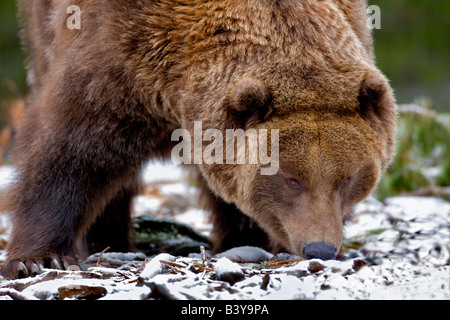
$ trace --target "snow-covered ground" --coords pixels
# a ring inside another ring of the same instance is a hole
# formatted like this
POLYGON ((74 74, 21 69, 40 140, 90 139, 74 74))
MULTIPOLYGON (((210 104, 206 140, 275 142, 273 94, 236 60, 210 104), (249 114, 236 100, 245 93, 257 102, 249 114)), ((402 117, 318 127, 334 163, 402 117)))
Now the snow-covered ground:
MULTIPOLYGON (((450 299, 450 203, 436 198, 397 197, 388 199, 383 204, 372 198, 359 205, 353 222, 346 227, 345 249, 338 260, 327 261, 315 260, 304 261, 297 256, 282 254, 275 256, 259 248, 249 247, 236 248, 215 257, 197 253, 187 257, 175 257, 168 254, 148 257, 141 253, 106 253, 93 255, 85 261, 82 272, 74 266, 73 271, 48 270, 35 278, 8 281, 0 277, 0 299, 73 299, 78 298, 113 299, 183 299, 210 300, 223 299, 240 300, 337 299, 450 299)), ((183 172, 177 167, 156 165, 148 166, 144 174, 144 181, 148 186, 145 192, 135 200, 134 208, 135 214, 151 213, 157 216, 170 217, 180 222, 187 223, 207 235, 210 228, 206 212, 196 206, 196 189, 182 181, 183 172)), ((0 265, 6 257, 1 244, 8 240, 9 222, 7 214, 0 214, 0 265)), ((0 193, 3 182, 9 179, 12 171, 8 168, 0 168, 0 193)))

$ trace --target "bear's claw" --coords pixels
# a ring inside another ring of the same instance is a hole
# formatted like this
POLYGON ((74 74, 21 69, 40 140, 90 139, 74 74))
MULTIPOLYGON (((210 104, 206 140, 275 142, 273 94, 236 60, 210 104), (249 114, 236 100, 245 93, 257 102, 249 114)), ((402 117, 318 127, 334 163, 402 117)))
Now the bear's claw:
POLYGON ((78 265, 75 259, 67 256, 61 257, 52 257, 44 260, 40 259, 32 259, 23 261, 19 260, 15 260, 10 262, 7 262, 0 271, 0 274, 7 279, 20 279, 30 277, 34 277, 42 273, 45 268, 60 270, 67 270, 70 266, 74 265, 78 265))

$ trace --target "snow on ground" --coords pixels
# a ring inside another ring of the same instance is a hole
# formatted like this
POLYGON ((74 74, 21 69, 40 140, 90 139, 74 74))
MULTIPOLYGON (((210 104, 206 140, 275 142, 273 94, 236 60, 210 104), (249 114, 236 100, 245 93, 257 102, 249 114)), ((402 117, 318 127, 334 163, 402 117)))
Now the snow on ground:
POLYGON ((7 184, 11 182, 11 181, 14 176, 14 171, 13 167, 7 166, 1 166, 0 169, 0 189, 7 186, 7 184))
MULTIPOLYGON (((186 299, 207 300, 226 299, 237 300, 340 299, 450 299, 450 203, 436 198, 394 197, 381 203, 371 197, 357 206, 354 221, 346 227, 344 249, 338 260, 325 261, 317 260, 306 261, 297 256, 286 254, 273 255, 259 248, 249 247, 236 248, 215 257, 193 254, 188 257, 176 257, 166 254, 146 258, 142 253, 107 253, 90 256, 82 266, 83 272, 76 265, 69 271, 46 270, 39 277, 9 281, 0 277, 0 299, 78 299, 85 298, 109 300, 126 299, 186 299)), ((157 165, 146 167, 143 179, 147 185, 146 191, 135 200, 134 209, 136 215, 148 213, 158 216, 171 217, 180 222, 189 224, 207 234, 210 228, 206 212, 196 206, 196 189, 181 181, 183 174, 179 167, 157 165)), ((7 215, 0 214, 0 265, 5 258, 4 243, 8 240, 9 224, 7 215)), ((0 167, 0 186, 10 177, 12 169, 0 167)))

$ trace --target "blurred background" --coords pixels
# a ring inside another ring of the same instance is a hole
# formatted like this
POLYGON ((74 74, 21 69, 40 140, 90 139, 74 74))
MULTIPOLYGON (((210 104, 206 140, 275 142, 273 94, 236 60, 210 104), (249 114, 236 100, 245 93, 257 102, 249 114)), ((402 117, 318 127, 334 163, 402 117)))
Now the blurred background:
MULTIPOLYGON (((381 10, 381 29, 374 31, 377 64, 390 80, 395 91, 398 103, 402 105, 399 125, 397 157, 376 194, 380 200, 390 195, 410 193, 421 195, 435 195, 448 198, 450 181, 450 0, 371 0, 368 4, 380 6, 381 10)), ((0 162, 11 164, 7 155, 17 126, 20 121, 20 114, 24 106, 23 100, 27 92, 24 64, 25 57, 20 48, 15 0, 1 0, 0 5, 0 162)))

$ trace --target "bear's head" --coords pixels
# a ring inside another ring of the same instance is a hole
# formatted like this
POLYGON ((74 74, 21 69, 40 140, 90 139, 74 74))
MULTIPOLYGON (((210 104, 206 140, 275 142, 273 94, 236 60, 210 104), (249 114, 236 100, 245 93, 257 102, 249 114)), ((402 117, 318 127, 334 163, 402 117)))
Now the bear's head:
POLYGON ((249 2, 239 2, 240 6, 221 14, 221 24, 209 17, 202 20, 212 37, 199 36, 195 38, 197 46, 185 53, 190 59, 178 90, 179 118, 186 135, 196 136, 195 131, 201 131, 192 145, 194 160, 209 188, 219 197, 235 205, 259 224, 270 235, 271 239, 290 251, 309 257, 333 258, 341 246, 344 222, 350 217, 353 207, 371 193, 391 160, 394 148, 396 114, 393 94, 387 80, 375 66, 371 52, 370 35, 364 20, 365 4, 361 2, 329 1, 278 1, 260 3, 257 10, 248 10, 249 2), (239 146, 243 135, 247 137, 247 144, 239 146), (227 133, 241 129, 240 133, 227 133), (255 147, 255 134, 259 140, 255 147))
MULTIPOLYGON (((352 214, 353 207, 372 192, 393 157, 396 115, 393 93, 385 77, 376 68, 364 67, 334 70, 314 69, 300 75, 292 67, 282 71, 278 65, 264 76, 248 75, 233 82, 228 88, 228 93, 217 108, 200 109, 196 119, 203 120, 203 131, 217 127, 222 133, 225 145, 227 130, 241 128, 246 132, 251 129, 255 131, 258 139, 267 138, 255 148, 266 147, 266 151, 273 163, 263 162, 260 157, 257 164, 251 162, 251 139, 247 137, 245 149, 240 151, 247 156, 245 163, 238 163, 239 146, 234 154, 235 163, 225 161, 229 150, 224 147, 223 163, 199 164, 200 170, 209 187, 227 202, 233 202, 246 214, 254 219, 269 234, 271 239, 286 249, 309 258, 316 257, 326 259, 335 257, 343 241, 343 226, 352 214), (261 169, 270 168, 265 174, 261 169)), ((204 151, 211 155, 211 148, 204 142, 204 151)), ((209 135, 209 142, 219 137, 209 135)), ((239 138, 233 137, 235 143, 239 138)))

